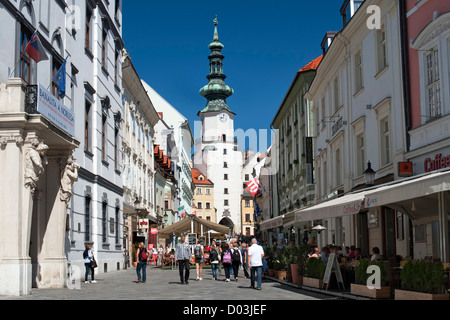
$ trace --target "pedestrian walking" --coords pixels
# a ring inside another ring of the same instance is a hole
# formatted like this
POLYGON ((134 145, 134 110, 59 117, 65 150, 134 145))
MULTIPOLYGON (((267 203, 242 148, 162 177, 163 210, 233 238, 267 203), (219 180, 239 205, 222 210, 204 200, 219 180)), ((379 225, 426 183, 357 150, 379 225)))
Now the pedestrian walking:
POLYGON ((197 244, 194 249, 194 253, 196 269, 197 278, 196 279, 197 281, 202 280, 202 267, 204 256, 204 249, 202 240, 200 240, 197 244))
POLYGON ((219 253, 214 243, 211 246, 210 256, 211 266, 213 278, 215 280, 217 280, 217 271, 219 264, 219 253))
POLYGON ((223 268, 224 268, 226 280, 224 281, 229 282, 230 282, 230 272, 232 264, 232 261, 231 252, 228 244, 224 244, 224 246, 222 250, 221 259, 223 268))
POLYGON ((136 261, 137 259, 138 263, 136 270, 137 275, 137 279, 136 283, 145 283, 146 281, 146 271, 147 263, 149 256, 149 254, 143 242, 142 241, 139 245, 137 252, 136 261), (141 278, 141 274, 142 272, 142 276, 141 278))
POLYGON ((185 242, 185 235, 181 236, 181 242, 176 245, 175 254, 175 263, 179 263, 179 272, 181 283, 182 284, 189 284, 190 266, 190 261, 191 253, 189 244, 185 242))
POLYGON ((261 246, 257 244, 256 238, 252 239, 252 244, 248 251, 249 266, 251 273, 251 287, 255 289, 255 279, 256 281, 256 289, 261 290, 262 275, 262 271, 263 265, 262 260, 264 256, 264 252, 261 246))
POLYGON ((95 261, 94 256, 92 249, 92 245, 90 244, 86 244, 85 247, 85 251, 83 252, 83 256, 85 264, 85 283, 89 283, 88 279, 89 273, 91 273, 91 281, 90 283, 96 283, 94 274, 95 274, 94 266, 92 264, 93 261, 95 261))
POLYGON ((246 278, 250 278, 249 272, 248 261, 248 254, 247 243, 243 242, 245 243, 242 243, 242 250, 241 250, 243 265, 243 269, 245 277, 246 278))
POLYGON ((242 257, 241 250, 239 250, 237 241, 236 240, 233 244, 233 248, 229 251, 231 251, 232 261, 232 268, 235 281, 238 281, 239 270, 242 265, 242 257))

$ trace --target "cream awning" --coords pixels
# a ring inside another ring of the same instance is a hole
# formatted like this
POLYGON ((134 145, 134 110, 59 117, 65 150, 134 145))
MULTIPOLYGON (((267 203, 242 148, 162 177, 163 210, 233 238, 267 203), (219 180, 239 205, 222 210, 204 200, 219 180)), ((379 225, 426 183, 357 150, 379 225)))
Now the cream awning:
POLYGON ((290 223, 293 224, 299 222, 301 222, 333 218, 346 216, 353 215, 359 213, 363 204, 365 197, 365 192, 359 192, 357 193, 353 193, 328 201, 312 206, 308 208, 301 209, 295 213, 295 219, 290 223))
POLYGON ((194 233, 201 233, 202 230, 205 235, 209 230, 215 231, 219 233, 228 234, 230 233, 230 229, 226 226, 211 222, 204 219, 201 219, 194 215, 189 215, 188 217, 159 231, 159 236, 163 238, 167 238, 171 235, 176 234, 174 235, 179 236, 182 234, 190 233, 192 227, 191 220, 193 223, 194 233))
POLYGON ((260 227, 260 229, 261 231, 275 228, 283 226, 283 220, 284 216, 278 216, 276 217, 275 217, 266 221, 261 222, 260 227))

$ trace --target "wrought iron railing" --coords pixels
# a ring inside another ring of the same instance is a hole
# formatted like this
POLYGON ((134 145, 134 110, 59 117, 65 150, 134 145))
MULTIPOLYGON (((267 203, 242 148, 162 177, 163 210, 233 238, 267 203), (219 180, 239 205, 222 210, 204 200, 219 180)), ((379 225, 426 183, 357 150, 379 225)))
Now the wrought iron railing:
POLYGON ((38 86, 36 85, 28 85, 26 89, 25 102, 25 112, 31 114, 36 114, 38 113, 37 109, 38 93, 38 86))

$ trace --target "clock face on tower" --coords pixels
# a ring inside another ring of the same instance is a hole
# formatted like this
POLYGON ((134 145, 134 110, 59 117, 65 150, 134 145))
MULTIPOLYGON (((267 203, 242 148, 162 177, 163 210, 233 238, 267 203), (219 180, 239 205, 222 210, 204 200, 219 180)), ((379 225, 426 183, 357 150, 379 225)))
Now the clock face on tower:
POLYGON ((225 113, 223 113, 219 115, 219 118, 221 122, 225 123, 228 119, 228 115, 225 113))

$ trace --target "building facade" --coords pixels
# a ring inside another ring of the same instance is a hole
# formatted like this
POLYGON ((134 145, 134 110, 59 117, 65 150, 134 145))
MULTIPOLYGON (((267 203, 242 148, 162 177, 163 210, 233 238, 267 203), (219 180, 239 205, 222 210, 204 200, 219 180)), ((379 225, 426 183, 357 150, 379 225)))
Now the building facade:
POLYGON ((216 223, 216 210, 214 204, 214 183, 210 180, 197 169, 193 168, 191 171, 195 187, 193 203, 193 211, 199 218, 216 223))
MULTIPOLYGON (((0 38, 8 46, 1 52, 0 63, 1 67, 0 78, 3 100, 1 110, 3 127, 8 131, 1 133, 3 160, 30 166, 24 177, 18 176, 11 180, 2 176, 2 181, 12 181, 26 187, 24 193, 10 186, 11 191, 26 196, 0 211, 10 213, 10 219, 1 221, 2 234, 8 235, 3 230, 18 230, 11 224, 19 223, 21 232, 3 242, 24 244, 18 248, 12 248, 14 254, 4 251, 0 254, 2 273, 9 276, 1 281, 2 294, 21 295, 30 294, 32 288, 57 288, 66 286, 67 265, 83 267, 82 253, 87 242, 92 243, 99 264, 98 273, 119 269, 123 266, 122 229, 122 167, 120 150, 122 133, 120 117, 123 113, 121 92, 122 74, 121 59, 122 55, 121 2, 90 1, 65 3, 61 1, 2 1, 1 20, 2 31, 0 38), (34 34, 41 40, 46 58, 36 63, 24 50, 34 34), (57 104, 64 113, 53 110, 44 112, 42 98, 57 104), (65 64, 65 90, 54 77, 65 64), (16 150, 9 147, 13 137, 17 137, 16 150), (17 206, 24 201, 28 210, 18 210, 17 206), (41 170, 33 171, 31 163, 38 163, 41 170), (10 112, 20 114, 22 118, 11 119, 10 112), (65 118, 61 123, 57 118, 65 118)), ((12 197, 0 200, 3 205, 11 202, 12 197)))

